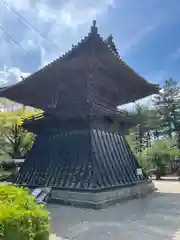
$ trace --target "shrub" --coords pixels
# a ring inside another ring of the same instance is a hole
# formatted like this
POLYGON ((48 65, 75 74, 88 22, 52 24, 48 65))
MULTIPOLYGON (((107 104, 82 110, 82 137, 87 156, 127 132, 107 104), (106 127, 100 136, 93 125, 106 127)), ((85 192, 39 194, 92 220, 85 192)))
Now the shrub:
POLYGON ((2 181, 6 181, 7 180, 12 176, 12 172, 5 171, 1 171, 0 169, 0 183, 2 181))
POLYGON ((30 195, 27 189, 21 188, 12 185, 8 185, 2 184, 4 185, 0 185, 0 239, 7 240, 49 240, 49 215, 47 210, 43 209, 43 205, 38 205, 36 202, 34 197, 30 195))
POLYGON ((16 168, 16 165, 14 160, 13 159, 10 161, 4 161, 2 164, 3 168, 5 171, 9 171, 16 168))

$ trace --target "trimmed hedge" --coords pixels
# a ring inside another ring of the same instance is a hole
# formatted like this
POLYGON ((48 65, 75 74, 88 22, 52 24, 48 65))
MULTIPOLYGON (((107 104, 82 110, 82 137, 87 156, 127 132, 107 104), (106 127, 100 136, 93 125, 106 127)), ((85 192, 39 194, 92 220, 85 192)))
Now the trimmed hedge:
POLYGON ((48 240, 50 232, 49 227, 49 215, 47 210, 43 209, 43 205, 38 205, 36 202, 34 197, 30 195, 27 189, 17 187, 12 185, 8 185, 2 184, 0 187, 0 240, 48 240))

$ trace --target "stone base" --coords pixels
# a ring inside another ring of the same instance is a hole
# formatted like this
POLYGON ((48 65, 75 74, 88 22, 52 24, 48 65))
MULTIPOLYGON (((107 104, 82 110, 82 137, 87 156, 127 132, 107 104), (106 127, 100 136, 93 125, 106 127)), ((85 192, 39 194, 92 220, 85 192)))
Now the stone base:
POLYGON ((111 190, 104 190, 97 192, 77 192, 64 190, 52 189, 51 196, 49 200, 52 203, 57 203, 65 205, 71 205, 79 207, 88 208, 99 209, 104 208, 109 205, 112 204, 119 202, 119 201, 131 199, 142 197, 147 195, 155 190, 154 184, 150 181, 146 182, 143 182, 138 184, 125 187, 118 188, 111 190))

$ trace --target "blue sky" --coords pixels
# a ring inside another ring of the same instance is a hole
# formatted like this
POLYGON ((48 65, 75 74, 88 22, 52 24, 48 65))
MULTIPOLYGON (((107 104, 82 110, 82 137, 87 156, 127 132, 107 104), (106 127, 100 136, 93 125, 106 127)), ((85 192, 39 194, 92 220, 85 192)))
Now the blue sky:
POLYGON ((29 54, 23 53, 15 44, 10 41, 4 33, 0 30, 0 84, 10 84, 19 81, 21 75, 25 76, 33 72, 59 56, 88 33, 93 19, 97 20, 99 31, 102 36, 106 37, 111 33, 113 34, 119 53, 132 68, 148 80, 158 83, 162 83, 164 79, 171 77, 176 79, 180 79, 179 65, 180 65, 180 0, 97 0, 68 0, 64 1, 60 0, 5 0, 12 6, 33 25, 53 43, 50 43, 43 38, 14 13, 1 3, 0 6, 0 24, 29 54))

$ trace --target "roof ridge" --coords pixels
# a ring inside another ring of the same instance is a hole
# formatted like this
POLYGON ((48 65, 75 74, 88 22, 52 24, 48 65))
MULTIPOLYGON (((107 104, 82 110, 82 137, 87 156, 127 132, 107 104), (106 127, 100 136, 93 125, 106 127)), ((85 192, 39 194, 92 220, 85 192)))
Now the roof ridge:
POLYGON ((101 36, 99 35, 95 20, 93 20, 93 25, 91 27, 91 31, 86 36, 79 40, 80 41, 75 44, 76 45, 72 44, 72 47, 61 55, 61 56, 56 59, 52 61, 48 64, 45 66, 41 68, 36 72, 34 73, 36 73, 47 67, 52 65, 52 64, 57 62, 58 60, 62 60, 66 59, 69 55, 83 44, 88 40, 90 36, 94 35, 98 35, 101 39, 101 36))
POLYGON ((26 78, 25 79, 29 78, 35 74, 36 74, 43 71, 45 69, 51 66, 55 63, 56 63, 60 60, 64 60, 65 59, 75 50, 88 40, 88 39, 90 35, 89 34, 87 35, 78 42, 77 44, 73 45, 72 46, 70 49, 65 52, 59 57, 54 60, 53 60, 46 65, 41 67, 35 72, 30 75, 26 78))
POLYGON ((44 69, 51 66, 53 64, 59 61, 59 60, 63 60, 67 58, 70 54, 78 48, 88 40, 90 36, 94 35, 98 35, 101 39, 101 37, 98 32, 98 29, 96 25, 96 20, 93 20, 93 24, 92 24, 90 32, 85 36, 78 41, 75 45, 73 44, 72 43, 72 47, 61 55, 61 56, 52 61, 46 65, 42 67, 38 70, 30 75, 29 78, 30 76, 42 71, 44 69))
POLYGON ((126 66, 128 66, 120 55, 118 50, 117 49, 118 54, 115 53, 108 45, 109 44, 106 44, 108 49, 110 52, 110 53, 114 55, 116 59, 117 60, 122 64, 126 66))

